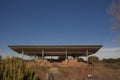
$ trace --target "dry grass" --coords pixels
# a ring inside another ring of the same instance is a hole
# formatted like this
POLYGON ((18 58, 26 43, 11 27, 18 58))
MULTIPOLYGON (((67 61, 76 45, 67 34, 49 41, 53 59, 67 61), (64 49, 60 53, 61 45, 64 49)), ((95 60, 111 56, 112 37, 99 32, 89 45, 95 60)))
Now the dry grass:
MULTIPOLYGON (((80 66, 82 67, 70 67, 58 68, 62 73, 63 75, 64 73, 64 80, 120 80, 120 68, 117 67, 120 65, 116 65, 112 66, 110 64, 107 68, 105 65, 99 64, 100 65, 91 66, 91 65, 84 67, 80 66), (88 74, 92 74, 93 76, 91 79, 87 77, 88 74), (116 67, 118 68, 115 68, 116 67)), ((37 64, 37 69, 41 78, 43 79, 41 80, 45 80, 47 71, 48 70, 47 66, 46 68, 42 67, 38 67, 40 66, 39 64, 32 62, 33 63, 29 62, 27 63, 30 67, 30 65, 35 66, 37 64)))
POLYGON ((97 80, 120 80, 120 69, 111 69, 104 66, 98 66, 94 68, 93 69, 93 73, 97 76, 97 80))
POLYGON ((103 66, 96 66, 98 67, 88 66, 90 67, 78 68, 66 68, 68 69, 64 70, 63 74, 65 75, 65 80, 88 80, 88 79, 87 75, 90 74, 94 76, 89 80, 120 80, 120 69, 110 69, 106 68, 103 66))

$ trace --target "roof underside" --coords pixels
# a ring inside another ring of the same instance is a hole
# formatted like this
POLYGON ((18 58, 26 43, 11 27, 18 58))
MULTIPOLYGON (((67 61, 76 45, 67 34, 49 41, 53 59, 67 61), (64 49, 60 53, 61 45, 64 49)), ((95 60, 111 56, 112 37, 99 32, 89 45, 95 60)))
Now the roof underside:
POLYGON ((35 56, 42 56, 42 52, 44 49, 44 56, 64 56, 66 54, 66 50, 69 57, 70 56, 83 56, 87 55, 85 54, 88 49, 88 55, 90 55, 95 53, 103 46, 101 45, 9 45, 11 46, 7 46, 9 47, 16 52, 21 54, 23 51, 25 55, 29 55, 33 56, 37 55, 35 56))

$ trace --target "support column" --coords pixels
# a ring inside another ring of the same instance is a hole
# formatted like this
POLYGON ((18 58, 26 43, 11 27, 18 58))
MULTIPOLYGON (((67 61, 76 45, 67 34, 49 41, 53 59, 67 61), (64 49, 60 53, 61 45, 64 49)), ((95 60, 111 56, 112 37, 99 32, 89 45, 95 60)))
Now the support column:
POLYGON ((42 50, 42 59, 44 59, 44 50, 42 50))
POLYGON ((24 50, 22 48, 22 60, 24 57, 24 50))
POLYGON ((65 52, 66 56, 66 59, 68 59, 68 53, 66 48, 65 52))
POLYGON ((87 65, 88 63, 88 48, 86 51, 87 61, 87 65))
POLYGON ((35 56, 35 61, 36 59, 36 54, 35 56))

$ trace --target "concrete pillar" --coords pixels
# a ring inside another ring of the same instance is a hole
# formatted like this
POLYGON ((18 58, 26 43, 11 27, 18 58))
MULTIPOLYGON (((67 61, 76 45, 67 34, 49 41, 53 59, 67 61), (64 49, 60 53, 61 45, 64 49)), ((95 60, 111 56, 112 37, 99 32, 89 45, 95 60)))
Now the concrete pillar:
POLYGON ((66 56, 66 59, 68 59, 68 53, 66 48, 65 52, 66 56))
POLYGON ((22 60, 24 57, 24 50, 22 48, 22 60))
POLYGON ((44 50, 42 50, 42 59, 44 59, 44 50))
POLYGON ((86 51, 87 63, 88 65, 88 50, 86 50, 86 51))

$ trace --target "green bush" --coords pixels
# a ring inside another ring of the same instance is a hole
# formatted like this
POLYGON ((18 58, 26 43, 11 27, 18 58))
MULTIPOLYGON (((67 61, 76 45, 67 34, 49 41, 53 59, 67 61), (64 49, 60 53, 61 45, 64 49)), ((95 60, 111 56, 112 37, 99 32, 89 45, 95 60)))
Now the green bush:
POLYGON ((91 64, 95 64, 99 62, 99 58, 96 56, 92 56, 88 57, 88 62, 91 64))
POLYGON ((120 58, 114 59, 113 58, 105 59, 105 58, 101 61, 104 63, 120 63, 120 58))
POLYGON ((57 68, 61 71, 64 71, 65 69, 65 67, 58 66, 60 67, 57 68))
POLYGON ((32 68, 28 68, 25 64, 23 60, 19 58, 13 57, 7 57, 7 58, 2 60, 0 63, 0 80, 40 80, 37 74, 36 75, 32 68))
POLYGON ((83 58, 78 58, 78 62, 85 62, 83 58))
POLYGON ((0 54, 0 59, 2 59, 2 56, 0 54))

